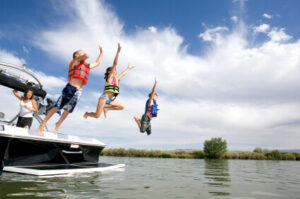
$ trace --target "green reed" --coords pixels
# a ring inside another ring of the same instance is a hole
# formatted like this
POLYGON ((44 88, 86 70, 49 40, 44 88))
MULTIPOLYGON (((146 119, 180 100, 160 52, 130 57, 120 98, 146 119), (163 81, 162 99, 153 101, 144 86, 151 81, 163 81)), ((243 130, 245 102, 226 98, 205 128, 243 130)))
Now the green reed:
MULTIPOLYGON (((125 157, 135 157, 158 158, 172 158, 193 159, 204 159, 205 155, 204 151, 200 150, 174 150, 166 151, 158 150, 154 150, 130 149, 119 148, 115 149, 104 149, 100 155, 106 156, 125 157)), ((300 160, 300 153, 286 153, 280 152, 277 150, 268 151, 270 150, 263 150, 265 151, 253 152, 226 152, 222 159, 241 159, 262 160, 300 160)))

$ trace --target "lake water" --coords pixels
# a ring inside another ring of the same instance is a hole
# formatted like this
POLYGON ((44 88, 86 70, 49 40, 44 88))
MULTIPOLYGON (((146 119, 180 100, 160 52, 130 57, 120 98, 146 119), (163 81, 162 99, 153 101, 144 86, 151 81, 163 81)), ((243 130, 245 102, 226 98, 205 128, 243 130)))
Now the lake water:
POLYGON ((210 161, 187 159, 163 159, 141 158, 127 158, 101 157, 101 162, 110 163, 126 163, 125 169, 112 172, 104 173, 82 174, 74 176, 64 177, 40 178, 34 176, 9 173, 0 173, 0 198, 53 198, 133 198, 154 198, 158 199, 165 198, 210 198, 261 199, 300 199, 300 162, 292 161, 221 160, 214 160, 210 161))

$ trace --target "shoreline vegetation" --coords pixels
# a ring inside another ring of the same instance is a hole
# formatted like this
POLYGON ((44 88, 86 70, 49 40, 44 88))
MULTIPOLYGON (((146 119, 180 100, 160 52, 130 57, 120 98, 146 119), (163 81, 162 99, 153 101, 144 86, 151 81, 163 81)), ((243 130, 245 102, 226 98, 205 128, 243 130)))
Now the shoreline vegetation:
MULTIPOLYGON (((172 150, 168 151, 156 150, 150 150, 130 149, 119 148, 115 149, 104 149, 100 155, 106 156, 123 157, 133 157, 156 158, 171 158, 192 159, 207 159, 207 154, 202 150, 172 150)), ((255 160, 289 160, 300 161, 300 153, 286 152, 280 152, 277 150, 270 150, 257 148, 252 152, 226 152, 222 155, 221 159, 232 159, 255 160)))

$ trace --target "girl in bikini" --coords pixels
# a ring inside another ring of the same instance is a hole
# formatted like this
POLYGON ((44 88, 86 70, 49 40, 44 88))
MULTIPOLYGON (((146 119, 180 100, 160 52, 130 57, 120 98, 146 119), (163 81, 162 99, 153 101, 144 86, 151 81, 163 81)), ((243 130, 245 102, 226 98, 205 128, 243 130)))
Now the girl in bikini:
POLYGON ((121 78, 130 70, 134 68, 135 67, 130 65, 119 75, 117 75, 117 73, 116 66, 117 68, 119 54, 121 50, 121 46, 119 42, 118 44, 118 48, 113 64, 113 66, 106 69, 105 77, 105 87, 103 92, 98 101, 96 112, 87 112, 83 115, 85 119, 89 117, 99 118, 101 115, 102 111, 104 112, 104 116, 107 117, 107 112, 111 110, 123 110, 124 106, 119 102, 115 100, 117 96, 119 93, 119 83, 121 78), (105 105, 110 105, 106 108, 105 105))

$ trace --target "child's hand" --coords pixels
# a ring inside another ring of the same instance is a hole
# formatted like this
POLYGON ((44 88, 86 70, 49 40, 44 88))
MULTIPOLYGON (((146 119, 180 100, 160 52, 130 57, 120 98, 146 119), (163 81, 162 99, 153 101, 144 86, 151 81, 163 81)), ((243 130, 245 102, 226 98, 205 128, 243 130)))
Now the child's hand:
POLYGON ((103 50, 101 46, 99 45, 100 54, 104 53, 103 52, 103 50))
POLYGON ((120 43, 118 43, 118 53, 121 51, 121 47, 122 48, 120 43))
POLYGON ((128 69, 132 69, 136 67, 132 65, 128 65, 128 69))

